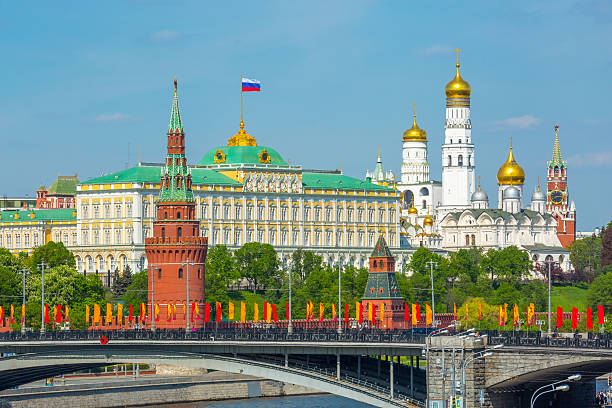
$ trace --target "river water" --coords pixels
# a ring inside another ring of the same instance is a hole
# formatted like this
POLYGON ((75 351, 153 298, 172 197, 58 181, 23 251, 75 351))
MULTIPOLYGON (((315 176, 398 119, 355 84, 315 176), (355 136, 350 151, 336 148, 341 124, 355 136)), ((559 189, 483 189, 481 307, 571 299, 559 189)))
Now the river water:
POLYGON ((151 408, 295 408, 327 408, 331 407, 336 408, 369 408, 373 406, 363 403, 338 396, 328 395, 314 395, 310 396, 297 396, 270 398, 256 398, 240 400, 222 401, 207 401, 187 403, 156 405, 148 406, 151 408))

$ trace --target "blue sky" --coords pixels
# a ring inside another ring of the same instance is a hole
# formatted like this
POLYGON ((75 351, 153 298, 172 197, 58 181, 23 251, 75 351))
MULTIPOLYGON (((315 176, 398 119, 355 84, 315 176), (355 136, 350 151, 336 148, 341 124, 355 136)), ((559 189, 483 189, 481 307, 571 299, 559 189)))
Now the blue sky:
POLYGON ((610 221, 609 203, 612 199, 608 178, 612 165, 611 118, 609 114, 612 23, 612 3, 604 0, 425 2, 389 1, 236 2, 140 1, 119 2, 37 2, 26 8, 5 1, 0 8, 2 97, 0 101, 0 131, 3 153, 0 195, 34 195, 39 184, 49 185, 58 174, 78 174, 82 180, 137 164, 139 150, 143 161, 163 160, 174 76, 178 76, 181 107, 186 132, 189 162, 196 163, 209 150, 225 143, 238 129, 240 104, 239 81, 241 72, 262 82, 262 93, 245 94, 245 119, 247 130, 263 145, 274 147, 285 158, 309 168, 339 168, 342 158, 345 174, 363 178, 366 168, 373 168, 380 147, 384 166, 400 174, 402 132, 411 125, 412 104, 416 102, 418 123, 428 132, 432 178, 440 179, 440 147, 443 139, 444 85, 453 77, 455 58, 452 48, 461 47, 462 75, 472 85, 472 118, 477 170, 494 206, 497 169, 506 158, 511 135, 517 160, 527 172, 526 191, 531 192, 551 156, 555 123, 559 124, 562 153, 569 163, 569 189, 577 205, 578 230, 589 230, 610 221))

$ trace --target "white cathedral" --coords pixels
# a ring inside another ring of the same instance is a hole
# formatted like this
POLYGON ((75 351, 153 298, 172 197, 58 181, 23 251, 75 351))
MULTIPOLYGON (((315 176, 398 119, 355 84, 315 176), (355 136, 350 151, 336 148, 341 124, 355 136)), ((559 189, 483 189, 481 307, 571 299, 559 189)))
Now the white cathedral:
POLYGON ((445 86, 446 102, 445 139, 442 148, 442 182, 430 179, 427 132, 417 125, 415 111, 412 127, 403 133, 401 178, 397 183, 391 170, 385 173, 379 151, 378 161, 374 173, 367 172, 366 177, 379 184, 394 185, 403 195, 402 223, 402 242, 413 247, 424 246, 434 249, 449 251, 479 247, 485 250, 493 248, 498 249, 514 245, 527 251, 534 263, 557 261, 563 270, 569 270, 569 251, 563 248, 557 234, 557 219, 546 212, 547 196, 539 187, 532 193, 530 207, 524 207, 524 190, 525 172, 515 159, 511 145, 508 157, 497 172, 498 191, 497 198, 497 208, 490 208, 488 196, 476 182, 476 167, 475 148, 471 132, 470 106, 471 86, 461 76, 459 70, 460 64, 457 58, 455 77, 445 86))

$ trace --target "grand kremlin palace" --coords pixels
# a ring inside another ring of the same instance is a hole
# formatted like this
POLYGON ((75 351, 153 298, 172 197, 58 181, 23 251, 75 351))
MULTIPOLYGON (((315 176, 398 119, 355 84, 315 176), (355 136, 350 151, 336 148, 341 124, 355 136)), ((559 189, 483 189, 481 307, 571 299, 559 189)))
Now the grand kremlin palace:
MULTIPOLYGON (((201 234, 208 237, 210 246, 223 244, 234 250, 249 242, 269 243, 275 247, 283 264, 287 265, 292 254, 297 248, 312 249, 330 264, 366 266, 368 257, 379 235, 383 235, 398 258, 398 269, 404 266, 413 250, 409 246, 400 249, 400 207, 401 193, 391 188, 343 175, 341 171, 305 170, 301 165, 288 164, 274 148, 258 145, 255 138, 247 133, 242 119, 238 133, 229 139, 227 145, 213 148, 205 154, 198 164, 189 166, 201 234)), ((76 245, 67 245, 75 255, 78 269, 87 273, 102 273, 129 265, 133 271, 147 267, 144 240, 152 235, 156 199, 159 195, 163 165, 159 163, 139 163, 136 167, 88 180, 78 185, 76 193, 76 245)), ((183 128, 176 95, 169 129, 183 128)))

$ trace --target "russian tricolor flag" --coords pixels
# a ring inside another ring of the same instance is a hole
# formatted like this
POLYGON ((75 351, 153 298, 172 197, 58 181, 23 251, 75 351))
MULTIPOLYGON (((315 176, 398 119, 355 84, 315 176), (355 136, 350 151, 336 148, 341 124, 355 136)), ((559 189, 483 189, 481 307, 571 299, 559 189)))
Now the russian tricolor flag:
POLYGON ((259 91, 260 91, 260 82, 261 81, 244 78, 242 78, 242 92, 259 91))

